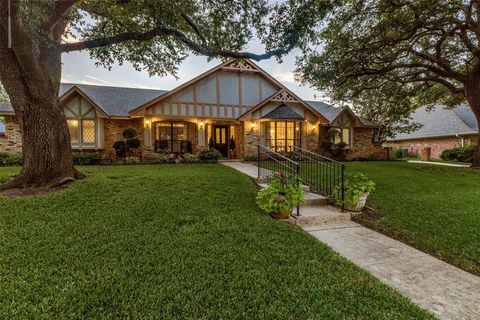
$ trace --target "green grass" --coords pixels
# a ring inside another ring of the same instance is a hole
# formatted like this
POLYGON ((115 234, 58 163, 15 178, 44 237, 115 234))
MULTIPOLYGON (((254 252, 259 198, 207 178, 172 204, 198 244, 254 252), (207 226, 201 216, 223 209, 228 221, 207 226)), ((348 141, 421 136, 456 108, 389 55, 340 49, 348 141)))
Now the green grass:
POLYGON ((379 210, 380 216, 360 216, 359 221, 364 224, 401 240, 475 274, 480 274, 480 171, 474 169, 450 167, 435 165, 406 163, 402 162, 365 162, 361 163, 347 163, 347 172, 358 171, 364 173, 377 184, 377 188, 370 196, 368 202, 379 210))
MULTIPOLYGON (((399 294, 333 252, 329 248, 294 226, 274 221, 259 211, 254 202, 256 189, 248 178, 233 170, 219 165, 162 165, 158 166, 123 166, 83 167, 89 178, 59 192, 17 199, 0 198, 0 318, 16 319, 105 318, 253 319, 416 319, 433 318, 399 294)), ((0 179, 16 173, 17 168, 0 168, 0 179)))

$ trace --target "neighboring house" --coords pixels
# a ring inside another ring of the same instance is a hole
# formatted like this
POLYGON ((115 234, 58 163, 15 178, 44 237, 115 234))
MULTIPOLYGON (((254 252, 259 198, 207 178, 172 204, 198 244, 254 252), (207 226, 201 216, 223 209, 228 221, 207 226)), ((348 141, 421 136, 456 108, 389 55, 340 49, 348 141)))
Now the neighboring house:
MULTIPOLYGON (((229 60, 176 88, 170 91, 98 86, 77 84, 61 84, 60 96, 70 132, 73 150, 96 150, 109 156, 114 156, 113 143, 122 138, 122 131, 128 127, 136 128, 142 143, 141 151, 144 158, 156 152, 170 152, 187 153, 214 146, 226 157, 239 159, 256 156, 258 143, 281 152, 286 152, 293 144, 315 152, 321 152, 321 141, 330 127, 338 128, 339 133, 336 139, 348 143, 348 158, 385 157, 384 151, 379 143, 373 143, 373 132, 376 126, 371 122, 356 116, 349 108, 334 108, 322 102, 304 101, 252 62, 248 60, 229 60), (236 148, 231 148, 232 138, 236 148)), ((21 148, 21 134, 10 103, 0 104, 0 116, 5 116, 6 124, 5 136, 0 139, 0 151, 18 152, 21 148)))
POLYGON ((432 159, 440 159, 441 151, 452 148, 463 146, 470 143, 476 143, 478 138, 478 128, 477 121, 474 114, 468 106, 461 105, 451 109, 446 109, 441 106, 436 106, 430 110, 426 107, 418 108, 412 116, 412 122, 418 123, 422 125, 419 129, 411 133, 405 133, 399 134, 393 139, 387 141, 384 146, 408 150, 409 155, 419 155, 421 159, 425 160, 432 159))

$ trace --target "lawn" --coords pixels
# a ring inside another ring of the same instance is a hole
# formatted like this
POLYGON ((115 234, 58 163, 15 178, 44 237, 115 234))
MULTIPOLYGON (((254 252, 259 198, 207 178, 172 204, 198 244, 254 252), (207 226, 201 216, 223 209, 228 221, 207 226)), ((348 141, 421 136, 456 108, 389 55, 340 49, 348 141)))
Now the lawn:
POLYGON ((480 171, 474 169, 449 167, 437 165, 417 164, 402 162, 364 162, 360 163, 347 163, 347 172, 358 171, 364 173, 377 183, 377 190, 369 197, 369 204, 377 208, 379 215, 363 215, 358 217, 358 221, 372 228, 390 235, 468 271, 480 275, 480 171))
MULTIPOLYGON (((157 166, 123 166, 83 167, 89 178, 59 192, 32 197, 12 199, 0 198, 0 318, 42 318, 47 319, 70 318, 107 318, 254 319, 360 319, 416 319, 433 318, 393 290, 333 252, 329 248, 294 226, 272 220, 258 210, 254 202, 256 189, 247 177, 229 168, 219 165, 161 165, 157 166)), ((0 168, 0 179, 19 171, 15 168, 0 168)))

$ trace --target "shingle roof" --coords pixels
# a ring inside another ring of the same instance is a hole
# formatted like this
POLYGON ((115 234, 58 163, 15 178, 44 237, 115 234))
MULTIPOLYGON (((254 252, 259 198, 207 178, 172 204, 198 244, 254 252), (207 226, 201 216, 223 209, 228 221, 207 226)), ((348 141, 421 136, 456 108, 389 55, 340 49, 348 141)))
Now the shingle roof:
POLYGON ((298 114, 285 104, 282 104, 261 118, 268 119, 303 119, 303 117, 298 114))
POLYGON ((468 106, 462 105, 456 107, 452 109, 446 109, 441 105, 436 106, 430 111, 425 107, 420 108, 415 111, 412 116, 412 122, 421 124, 422 127, 411 133, 399 133, 393 140, 399 140, 414 139, 441 136, 453 136, 459 134, 466 134, 479 132, 475 116, 468 106))
MULTIPOLYGON (((74 86, 75 86, 91 99, 95 103, 109 116, 128 116, 131 110, 164 94, 169 91, 164 90, 144 89, 119 87, 103 86, 66 83, 62 83, 60 86, 59 95, 61 96, 74 86)), ((0 105, 0 112, 13 112, 13 108, 9 102, 0 105)))
POLYGON ((343 110, 343 108, 334 107, 326 103, 319 101, 305 101, 305 102, 325 117, 325 118, 331 122, 334 121, 343 110))

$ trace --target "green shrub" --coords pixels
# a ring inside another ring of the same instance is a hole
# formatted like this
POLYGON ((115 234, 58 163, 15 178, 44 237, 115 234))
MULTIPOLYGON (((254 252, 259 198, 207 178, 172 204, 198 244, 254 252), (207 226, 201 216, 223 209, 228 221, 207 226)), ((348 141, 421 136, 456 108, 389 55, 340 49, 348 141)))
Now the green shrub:
POLYGON ((202 150, 199 154, 199 158, 200 160, 213 161, 211 160, 216 161, 222 157, 222 155, 218 150, 214 148, 211 148, 207 150, 202 150))
POLYGON ((124 162, 126 164, 140 164, 141 162, 140 158, 135 156, 127 156, 129 157, 125 157, 124 162))
POLYGON ((363 174, 359 173, 352 175, 345 180, 344 187, 344 199, 342 202, 340 187, 335 187, 331 199, 336 205, 340 205, 344 204, 348 206, 357 204, 361 195, 367 192, 369 193, 375 190, 375 183, 363 174))
POLYGON ((346 157, 346 150, 347 144, 344 142, 340 142, 336 144, 335 144, 332 146, 330 151, 332 156, 335 160, 344 161, 346 157))
POLYGON ((100 164, 100 162, 103 158, 103 157, 100 153, 96 152, 79 152, 81 153, 74 152, 73 155, 73 163, 76 165, 95 165, 100 164))
POLYGON ((183 159, 182 159, 184 163, 196 163, 200 162, 200 160, 198 156, 194 154, 189 153, 185 153, 183 156, 183 159))
POLYGON ((141 144, 140 140, 135 138, 136 139, 127 139, 125 143, 128 149, 135 149, 139 148, 141 144))
POLYGON ((172 158, 172 155, 164 153, 155 153, 150 157, 149 161, 153 163, 160 164, 170 163, 174 163, 174 158, 172 158))
POLYGON ((399 159, 403 158, 403 154, 402 149, 399 149, 397 148, 393 150, 393 156, 395 159, 399 159))
POLYGON ((21 153, 12 153, 14 154, 4 152, 0 152, 0 166, 21 166, 23 163, 23 157, 21 153))
POLYGON ((124 141, 115 141, 113 145, 112 146, 115 151, 117 156, 124 156, 126 151, 126 145, 124 141))
POLYGON ((245 158, 244 156, 244 161, 258 161, 258 157, 254 156, 246 156, 245 158))
POLYGON ((476 144, 469 144, 463 147, 458 147, 450 149, 447 149, 442 152, 440 156, 442 160, 456 161, 463 162, 472 162, 476 149, 476 144))
POLYGON ((122 132, 122 136, 127 139, 131 139, 137 136, 137 131, 135 129, 131 128, 127 128, 122 132))
POLYGON ((258 206, 267 213, 286 213, 290 211, 299 204, 303 202, 303 191, 300 186, 299 178, 282 174, 275 177, 267 187, 259 191, 256 200, 258 206))

